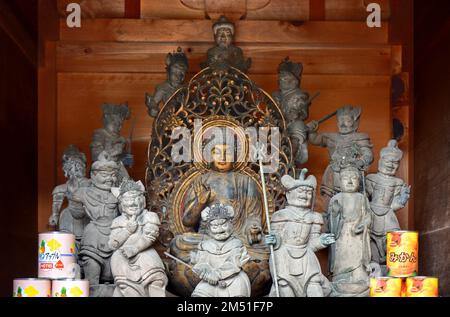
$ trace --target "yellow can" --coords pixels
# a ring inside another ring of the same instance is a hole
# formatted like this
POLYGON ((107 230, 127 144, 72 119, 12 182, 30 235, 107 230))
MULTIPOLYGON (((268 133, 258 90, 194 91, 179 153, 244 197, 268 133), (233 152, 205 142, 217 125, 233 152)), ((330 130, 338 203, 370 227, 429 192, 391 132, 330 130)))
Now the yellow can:
POLYGON ((376 278, 370 278, 370 297, 401 297, 402 289, 402 278, 384 277, 378 277, 376 278))
POLYGON ((409 277, 416 276, 418 271, 418 232, 408 231, 387 232, 387 255, 386 259, 387 269, 388 270, 387 275, 391 277, 409 277))
POLYGON ((438 278, 432 277, 417 276, 415 277, 411 277, 406 279, 406 297, 438 297, 438 278))

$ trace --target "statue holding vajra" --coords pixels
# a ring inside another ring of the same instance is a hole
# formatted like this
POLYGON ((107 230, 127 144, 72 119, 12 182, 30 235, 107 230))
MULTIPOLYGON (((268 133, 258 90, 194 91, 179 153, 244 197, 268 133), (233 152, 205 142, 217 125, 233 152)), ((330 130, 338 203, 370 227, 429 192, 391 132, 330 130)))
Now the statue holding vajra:
POLYGON ((109 247, 115 251, 111 258, 111 268, 116 286, 113 297, 165 297, 165 289, 168 281, 162 261, 158 254, 151 246, 156 240, 159 234, 160 221, 158 215, 145 209, 145 188, 141 182, 135 182, 131 180, 125 180, 119 188, 112 188, 111 190, 115 197, 119 200, 122 212, 122 215, 114 219, 111 226, 111 233, 109 239, 109 247))
MULTIPOLYGON (((330 283, 322 273, 320 264, 315 254, 316 251, 327 247, 335 242, 333 234, 320 234, 323 223, 322 215, 312 210, 317 181, 314 176, 305 177, 307 170, 303 169, 299 179, 297 180, 288 175, 283 176, 281 181, 286 191, 287 204, 286 208, 275 212, 271 219, 272 234, 266 236, 266 243, 274 246, 274 254, 276 273, 272 261, 271 266, 272 278, 278 277, 279 292, 281 297, 324 297, 329 295, 331 291, 330 283)), ((270 296, 276 296, 276 289, 275 285, 271 288, 270 296)))

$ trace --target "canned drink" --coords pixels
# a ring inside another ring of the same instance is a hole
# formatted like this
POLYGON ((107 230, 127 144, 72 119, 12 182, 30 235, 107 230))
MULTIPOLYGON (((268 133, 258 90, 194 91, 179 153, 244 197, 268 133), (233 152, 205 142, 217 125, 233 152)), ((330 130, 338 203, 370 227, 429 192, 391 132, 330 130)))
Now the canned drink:
POLYGON ((391 277, 409 277, 416 276, 418 271, 418 232, 406 231, 387 232, 387 254, 386 258, 387 270, 387 275, 391 277))
POLYGON ((75 250, 75 237, 73 234, 60 232, 48 232, 39 234, 38 268, 38 277, 41 278, 55 279, 64 278, 73 278, 74 266, 76 265, 75 250))
POLYGON ((410 277, 406 279, 406 285, 405 289, 406 297, 438 297, 438 278, 434 277, 417 276, 415 277, 410 277))
POLYGON ((376 278, 370 278, 370 297, 401 297, 402 287, 402 278, 384 277, 378 277, 376 278))
POLYGON ((47 279, 24 278, 22 279, 14 279, 13 284, 13 297, 51 297, 51 281, 47 279))
POLYGON ((53 297, 89 297, 89 284, 88 280, 66 279, 58 279, 52 281, 52 293, 53 297))

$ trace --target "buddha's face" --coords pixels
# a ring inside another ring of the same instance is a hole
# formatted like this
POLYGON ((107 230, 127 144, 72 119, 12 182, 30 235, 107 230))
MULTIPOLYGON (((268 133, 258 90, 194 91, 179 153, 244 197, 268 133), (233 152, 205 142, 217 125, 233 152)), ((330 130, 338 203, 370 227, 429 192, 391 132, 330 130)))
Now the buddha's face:
POLYGON ((217 219, 210 221, 208 225, 209 231, 209 235, 214 239, 219 241, 223 241, 228 239, 231 235, 233 231, 233 226, 230 220, 228 219, 217 219))
POLYGON ((123 212, 131 216, 132 215, 137 215, 141 213, 141 212, 145 207, 145 199, 144 194, 138 191, 130 191, 125 193, 121 196, 121 197, 120 201, 123 212))
POLYGON ((360 176, 359 172, 351 170, 343 170, 345 171, 341 171, 340 176, 341 188, 342 192, 349 193, 353 193, 358 191, 360 186, 360 176))
POLYGON ((212 162, 214 169, 220 172, 226 172, 230 171, 233 167, 233 164, 234 156, 233 152, 229 146, 225 144, 221 144, 214 146, 214 147, 211 153, 212 153, 212 162))
POLYGON ((169 75, 169 80, 172 85, 176 86, 180 86, 184 81, 186 73, 186 67, 183 65, 178 63, 170 66, 169 75))
POLYGON ((106 190, 110 190, 114 185, 117 181, 117 171, 115 170, 96 170, 98 171, 93 171, 91 174, 91 178, 96 187, 101 188, 106 190))
POLYGON ((286 193, 286 197, 289 204, 297 207, 304 208, 309 208, 312 206, 313 192, 313 188, 306 186, 301 186, 297 188, 290 191, 286 193))
POLYGON ((389 157, 383 157, 379 159, 379 164, 378 168, 380 173, 391 176, 395 176, 395 175, 398 170, 400 163, 399 161, 389 157))
POLYGON ((338 127, 340 134, 348 134, 352 133, 356 131, 356 123, 352 115, 348 114, 342 114, 337 117, 338 122, 338 127))
POLYGON ((292 73, 283 71, 279 73, 279 86, 280 90, 291 90, 297 88, 299 85, 299 81, 292 73))
POLYGON ((233 41, 233 35, 232 31, 228 28, 219 28, 216 33, 215 36, 215 40, 217 45, 222 48, 229 48, 233 41))
POLYGON ((106 130, 112 134, 120 134, 120 129, 121 131, 123 121, 120 115, 108 115, 104 117, 104 125, 106 130))

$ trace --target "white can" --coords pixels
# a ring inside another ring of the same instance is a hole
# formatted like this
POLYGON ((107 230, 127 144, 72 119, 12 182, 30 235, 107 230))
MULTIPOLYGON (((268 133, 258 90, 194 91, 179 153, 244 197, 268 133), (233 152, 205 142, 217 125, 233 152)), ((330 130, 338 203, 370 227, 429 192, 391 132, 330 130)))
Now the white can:
POLYGON ((88 280, 64 279, 52 280, 52 297, 89 297, 89 284, 88 280))
POLYGON ((22 279, 14 279, 13 284, 13 297, 51 297, 51 281, 47 279, 24 278, 22 279))
POLYGON ((73 278, 74 266, 76 265, 75 250, 75 237, 73 234, 60 232, 48 232, 39 234, 38 268, 38 277, 41 278, 55 279, 66 278, 73 278))

